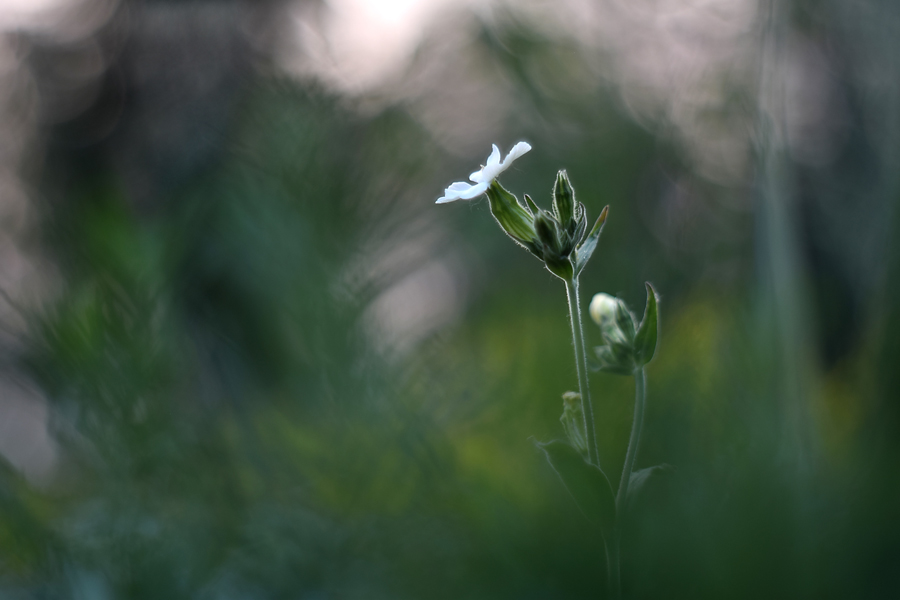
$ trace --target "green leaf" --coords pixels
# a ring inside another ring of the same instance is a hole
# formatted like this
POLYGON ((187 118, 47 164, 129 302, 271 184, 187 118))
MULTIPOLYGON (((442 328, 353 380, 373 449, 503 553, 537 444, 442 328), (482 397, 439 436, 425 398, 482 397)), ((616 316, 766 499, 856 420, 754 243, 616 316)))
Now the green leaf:
POLYGON ((607 218, 609 206, 605 206, 589 234, 582 244, 576 249, 575 275, 579 275, 595 250, 607 218))
POLYGON ((635 337, 635 358, 638 366, 646 365, 654 356, 657 344, 658 332, 658 310, 657 299, 655 291, 649 282, 646 283, 647 293, 647 302, 643 319, 635 337))
POLYGON ((569 444, 559 441, 537 444, 544 452, 550 464, 556 472, 582 512, 592 523, 598 525, 604 537, 611 532, 615 522, 615 501, 609 481, 601 469, 585 461, 581 454, 569 444))
POLYGON ((662 464, 632 472, 630 478, 626 504, 630 506, 649 480, 664 472, 675 471, 673 466, 666 464, 662 464))

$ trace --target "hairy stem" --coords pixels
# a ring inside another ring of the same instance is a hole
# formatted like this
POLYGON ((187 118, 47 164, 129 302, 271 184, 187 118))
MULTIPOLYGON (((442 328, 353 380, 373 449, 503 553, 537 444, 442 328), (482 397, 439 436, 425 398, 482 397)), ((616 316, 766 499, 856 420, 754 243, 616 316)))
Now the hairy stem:
POLYGON ((646 378, 644 369, 640 368, 635 373, 635 404, 633 422, 623 470, 615 501, 616 509, 616 520, 611 539, 606 541, 608 568, 608 581, 610 598, 617 600, 621 597, 620 550, 621 533, 627 501, 628 490, 641 435, 646 397, 646 378))
POLYGON ((576 277, 566 281, 566 287, 569 310, 570 321, 575 352, 575 360, 585 425, 585 432, 588 445, 589 460, 593 464, 599 467, 599 457, 596 439, 595 423, 587 376, 587 365, 581 316, 578 281, 576 277))
POLYGON ((646 378, 644 369, 640 368, 635 373, 635 402, 633 422, 623 470, 616 498, 616 513, 619 521, 624 510, 631 476, 639 444, 643 421, 644 408, 646 399, 646 378))
POLYGON ((607 569, 608 597, 612 600, 619 600, 621 596, 620 567, 620 554, 618 529, 613 535, 613 539, 605 540, 605 546, 607 558, 607 569))

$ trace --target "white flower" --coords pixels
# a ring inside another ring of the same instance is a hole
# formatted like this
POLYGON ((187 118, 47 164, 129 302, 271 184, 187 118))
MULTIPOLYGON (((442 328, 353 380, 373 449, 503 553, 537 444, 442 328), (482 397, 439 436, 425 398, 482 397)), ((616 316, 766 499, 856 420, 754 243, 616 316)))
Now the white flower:
POLYGON ((500 152, 496 144, 492 145, 492 152, 488 158, 486 165, 482 169, 471 174, 469 178, 475 185, 464 182, 454 182, 445 191, 443 196, 436 200, 436 204, 447 203, 458 200, 470 200, 484 193, 490 186, 492 182, 518 158, 531 150, 531 145, 523 141, 516 143, 501 163, 500 158, 500 152))

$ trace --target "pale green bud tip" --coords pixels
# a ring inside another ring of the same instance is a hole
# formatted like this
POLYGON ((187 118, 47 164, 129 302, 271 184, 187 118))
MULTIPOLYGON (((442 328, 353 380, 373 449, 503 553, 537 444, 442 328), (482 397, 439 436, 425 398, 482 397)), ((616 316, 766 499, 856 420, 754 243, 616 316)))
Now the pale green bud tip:
POLYGON ((564 408, 561 416, 560 421, 569 440, 573 447, 586 456, 588 449, 584 427, 585 427, 580 394, 572 391, 567 391, 562 395, 564 408))
POLYGON ((577 392, 571 391, 566 391, 562 396, 562 398, 566 407, 571 407, 575 405, 580 406, 581 398, 581 394, 577 392))
POLYGON ((615 321, 619 300, 614 297, 604 293, 599 293, 594 295, 589 307, 590 316, 598 325, 602 326, 608 323, 615 321))
POLYGON ((559 170, 553 191, 553 203, 556 216, 559 220, 563 227, 568 227, 569 221, 573 218, 575 209, 575 193, 572 187, 565 170, 559 170))

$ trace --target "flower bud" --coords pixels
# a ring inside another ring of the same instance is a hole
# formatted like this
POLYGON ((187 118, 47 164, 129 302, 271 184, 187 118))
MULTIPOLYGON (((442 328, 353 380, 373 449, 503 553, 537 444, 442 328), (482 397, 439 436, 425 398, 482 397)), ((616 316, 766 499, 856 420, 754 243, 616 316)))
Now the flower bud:
MULTIPOLYGON (((648 362, 652 357, 656 342, 656 329, 655 294, 652 303, 648 300, 647 315, 641 325, 640 333, 636 333, 635 318, 622 300, 602 293, 594 295, 589 308, 591 317, 599 326, 606 344, 594 348, 599 365, 599 370, 621 374, 630 374, 648 362)), ((653 293, 652 288, 648 285, 648 292, 653 293)))
POLYGON ((576 202, 575 201, 575 193, 565 170, 559 170, 553 191, 553 200, 552 204, 555 215, 562 227, 572 233, 575 228, 574 219, 576 202))
POLYGON ((525 247, 540 257, 537 251, 538 237, 535 230, 534 218, 530 212, 520 204, 516 197, 505 189, 498 182, 493 181, 486 192, 489 200, 491 212, 495 219, 502 228, 512 239, 525 247))
POLYGON ((572 446, 584 456, 588 455, 588 447, 585 435, 585 424, 582 406, 582 399, 580 394, 572 391, 568 391, 562 395, 564 408, 560 421, 572 446))
POLYGON ((534 227, 542 246, 543 259, 546 266, 552 273, 565 280, 571 280, 574 275, 574 268, 565 247, 565 233, 561 231, 558 223, 552 214, 546 211, 541 211, 534 217, 534 227))
POLYGON ((617 309, 618 299, 605 293, 599 293, 594 295, 589 307, 589 312, 593 320, 599 325, 603 327, 605 323, 615 320, 615 313, 617 309))
POLYGON ((559 228, 553 216, 545 211, 541 211, 534 217, 534 228, 538 237, 546 249, 556 255, 562 255, 562 245, 559 228))
POLYGON ((600 327, 601 333, 608 344, 620 344, 632 346, 635 334, 635 327, 632 315, 623 301, 607 294, 601 293, 595 295, 590 304, 589 311, 592 318, 600 327))

